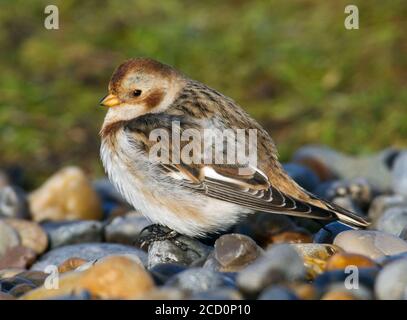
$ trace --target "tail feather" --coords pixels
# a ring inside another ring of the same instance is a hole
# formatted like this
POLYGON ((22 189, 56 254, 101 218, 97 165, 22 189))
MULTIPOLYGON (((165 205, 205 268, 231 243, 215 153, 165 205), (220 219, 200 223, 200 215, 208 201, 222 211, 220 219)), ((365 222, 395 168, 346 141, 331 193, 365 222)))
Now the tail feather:
POLYGON ((366 218, 356 214, 339 206, 332 203, 326 203, 332 210, 335 214, 337 216, 338 220, 346 224, 351 226, 362 227, 362 228, 367 227, 370 225, 370 221, 366 218))
POLYGON ((331 202, 322 199, 312 194, 308 193, 311 197, 317 200, 323 204, 327 209, 318 207, 323 210, 327 210, 333 213, 339 221, 343 223, 352 227, 356 227, 363 228, 367 227, 371 224, 368 218, 363 217, 344 208, 331 202))

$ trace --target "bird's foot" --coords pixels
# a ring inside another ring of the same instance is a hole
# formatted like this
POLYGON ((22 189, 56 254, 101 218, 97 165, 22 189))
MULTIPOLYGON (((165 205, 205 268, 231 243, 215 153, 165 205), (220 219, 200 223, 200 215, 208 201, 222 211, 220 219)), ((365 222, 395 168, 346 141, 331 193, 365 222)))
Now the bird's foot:
POLYGON ((163 241, 167 240, 169 241, 184 251, 188 249, 186 244, 183 243, 177 239, 181 234, 164 226, 157 224, 152 224, 142 229, 140 233, 139 242, 142 249, 146 246, 148 248, 150 244, 156 241, 163 241), (147 233, 144 236, 143 233, 147 233))

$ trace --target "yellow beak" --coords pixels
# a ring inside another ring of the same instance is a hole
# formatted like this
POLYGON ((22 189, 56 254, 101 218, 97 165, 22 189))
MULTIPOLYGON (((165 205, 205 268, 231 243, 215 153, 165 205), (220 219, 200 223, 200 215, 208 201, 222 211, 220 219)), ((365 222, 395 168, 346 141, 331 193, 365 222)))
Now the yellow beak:
POLYGON ((118 97, 112 94, 109 94, 103 98, 100 102, 101 107, 102 106, 109 107, 113 107, 119 105, 121 102, 118 97))

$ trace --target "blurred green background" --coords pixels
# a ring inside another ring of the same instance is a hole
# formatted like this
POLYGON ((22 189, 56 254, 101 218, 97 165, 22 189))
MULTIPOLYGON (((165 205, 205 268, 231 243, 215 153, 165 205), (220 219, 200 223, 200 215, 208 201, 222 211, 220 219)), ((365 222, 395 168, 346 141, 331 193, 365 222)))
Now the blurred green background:
POLYGON ((287 160, 295 149, 307 143, 321 143, 351 154, 365 154, 390 146, 407 146, 407 4, 406 0, 380 1, 320 1, 314 0, 292 1, 221 1, 79 0, 40 1, 2 0, 0 4, 0 167, 19 165, 32 180, 42 179, 63 165, 78 164, 94 175, 103 174, 99 159, 99 131, 105 112, 97 103, 106 92, 108 81, 114 68, 128 57, 147 56, 175 66, 190 76, 207 84, 232 97, 264 125, 275 138, 282 160, 287 160), (351 2, 359 7, 360 30, 345 30, 343 23, 345 18, 344 7, 351 2), (60 30, 44 29, 44 7, 52 3, 59 7, 60 30))

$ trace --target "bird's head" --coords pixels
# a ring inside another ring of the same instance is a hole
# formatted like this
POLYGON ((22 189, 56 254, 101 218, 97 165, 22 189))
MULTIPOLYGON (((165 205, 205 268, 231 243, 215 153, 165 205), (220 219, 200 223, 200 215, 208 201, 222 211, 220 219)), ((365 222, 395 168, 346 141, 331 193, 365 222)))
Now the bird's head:
POLYGON ((148 113, 156 113, 164 111, 171 105, 180 90, 184 84, 184 78, 181 74, 171 67, 154 60, 146 58, 134 58, 126 61, 117 68, 113 74, 108 87, 108 94, 100 102, 101 105, 109 108, 105 120, 105 125, 121 121, 125 121, 133 119, 148 113))

